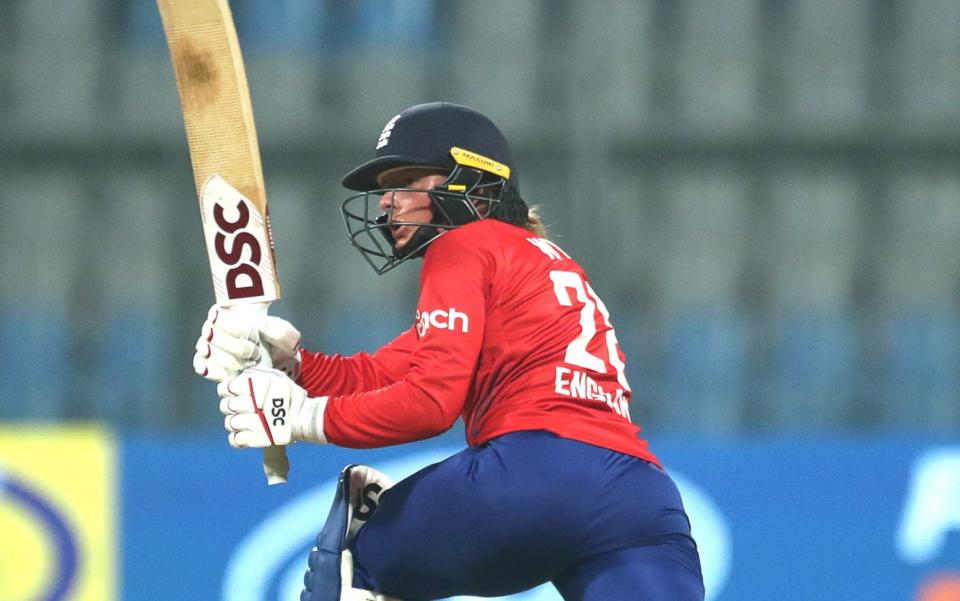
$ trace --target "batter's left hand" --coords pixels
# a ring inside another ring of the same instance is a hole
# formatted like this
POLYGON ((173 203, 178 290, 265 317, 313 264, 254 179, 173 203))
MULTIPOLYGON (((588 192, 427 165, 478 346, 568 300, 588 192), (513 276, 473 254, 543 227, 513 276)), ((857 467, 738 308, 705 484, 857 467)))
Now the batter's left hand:
POLYGON ((286 445, 298 439, 296 427, 306 396, 306 391, 278 369, 250 368, 239 375, 218 385, 218 393, 221 399, 220 411, 226 416, 224 422, 230 445, 236 448, 258 448, 276 445, 286 445))

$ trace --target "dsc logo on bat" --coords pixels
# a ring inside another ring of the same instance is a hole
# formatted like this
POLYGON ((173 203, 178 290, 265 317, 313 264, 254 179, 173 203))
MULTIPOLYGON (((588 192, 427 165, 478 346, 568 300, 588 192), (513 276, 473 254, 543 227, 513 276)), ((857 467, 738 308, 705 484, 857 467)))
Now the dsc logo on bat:
POLYGON ((248 226, 250 219, 250 211, 242 199, 236 204, 235 211, 239 217, 233 222, 226 218, 223 206, 219 204, 213 206, 214 221, 220 230, 215 234, 214 243, 216 256, 227 265, 225 281, 229 298, 236 299, 262 296, 264 292, 264 285, 257 267, 262 258, 261 246, 255 235, 243 229, 248 226), (244 248, 249 248, 247 263, 243 261, 244 248), (228 235, 232 236, 228 243, 228 235))
POLYGON ((267 220, 252 203, 218 176, 212 176, 204 186, 201 197, 201 207, 212 275, 218 303, 242 300, 269 302, 277 298, 271 247, 267 220))

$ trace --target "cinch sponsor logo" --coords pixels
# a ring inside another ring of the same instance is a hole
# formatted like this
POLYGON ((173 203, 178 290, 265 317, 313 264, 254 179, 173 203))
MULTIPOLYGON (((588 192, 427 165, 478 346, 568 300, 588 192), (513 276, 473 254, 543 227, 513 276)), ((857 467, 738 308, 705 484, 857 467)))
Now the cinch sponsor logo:
POLYGON ((440 309, 427 312, 416 311, 415 322, 418 335, 422 338, 431 327, 453 331, 458 330, 464 333, 469 332, 469 319, 467 314, 458 311, 452 307, 447 310, 440 309))

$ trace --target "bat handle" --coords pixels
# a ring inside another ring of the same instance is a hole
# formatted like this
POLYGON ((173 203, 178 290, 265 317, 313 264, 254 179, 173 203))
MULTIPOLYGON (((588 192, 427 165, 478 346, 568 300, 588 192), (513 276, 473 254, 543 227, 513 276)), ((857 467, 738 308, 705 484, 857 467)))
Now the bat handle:
POLYGON ((288 479, 289 465, 289 461, 284 446, 270 446, 263 449, 263 470, 267 480, 268 485, 280 484, 287 483, 288 479))
MULTIPOLYGON (((287 483, 290 466, 286 451, 284 446, 271 446, 263 448, 263 471, 266 477, 268 485, 287 483)), ((248 305, 241 305, 255 315, 266 315, 269 308, 270 303, 252 303, 248 305)), ((268 349, 261 342, 260 349, 261 349, 259 367, 273 368, 272 360, 268 349)))

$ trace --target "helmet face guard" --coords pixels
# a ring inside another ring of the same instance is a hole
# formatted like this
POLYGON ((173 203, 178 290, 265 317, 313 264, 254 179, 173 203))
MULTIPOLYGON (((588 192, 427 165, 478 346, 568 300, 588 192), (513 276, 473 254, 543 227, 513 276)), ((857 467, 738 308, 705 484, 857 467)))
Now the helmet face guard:
POLYGON ((504 197, 507 181, 504 177, 493 175, 483 170, 457 164, 444 182, 432 189, 398 188, 386 188, 367 191, 348 197, 341 205, 341 211, 350 242, 378 274, 384 274, 407 259, 421 257, 432 242, 449 230, 486 217, 491 214, 504 197), (384 212, 380 207, 381 197, 401 191, 420 192, 429 194, 433 218, 429 223, 393 221, 394 203, 384 212), (399 226, 417 227, 416 231, 402 248, 397 248, 391 229, 399 226))

